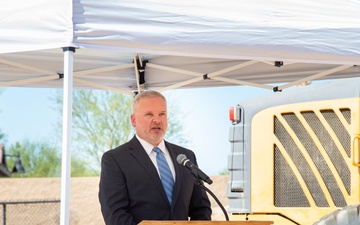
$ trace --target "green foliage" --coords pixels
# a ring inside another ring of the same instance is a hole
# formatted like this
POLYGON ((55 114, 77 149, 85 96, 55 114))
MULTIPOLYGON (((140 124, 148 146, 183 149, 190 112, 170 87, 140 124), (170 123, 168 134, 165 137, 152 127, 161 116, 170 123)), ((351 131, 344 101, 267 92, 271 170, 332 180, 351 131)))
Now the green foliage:
MULTIPOLYGON (((26 140, 21 142, 17 142, 15 145, 11 145, 9 149, 6 152, 7 155, 11 155, 14 157, 7 157, 6 161, 7 166, 11 172, 18 158, 13 156, 20 155, 21 161, 25 169, 25 173, 13 173, 11 177, 61 177, 61 165, 62 161, 61 156, 61 151, 57 147, 53 146, 47 142, 31 142, 26 140)), ((80 157, 72 156, 71 177, 88 176, 93 176, 97 174, 87 168, 87 162, 80 157)))
MULTIPOLYGON (((11 145, 6 154, 15 155, 20 154, 22 163, 25 169, 26 173, 22 174, 12 174, 12 177, 56 177, 60 176, 61 172, 61 159, 58 150, 54 147, 45 142, 31 142, 27 140, 21 142, 17 142, 15 145, 11 145)), ((11 171, 15 164, 17 157, 7 157, 7 165, 11 171)))
POLYGON ((72 156, 71 163, 71 177, 80 177, 95 176, 97 175, 97 171, 90 170, 88 166, 87 167, 88 162, 82 158, 80 157, 72 156))
MULTIPOLYGON (((80 156, 77 158, 86 159, 85 163, 72 162, 73 174, 77 176, 92 175, 98 174, 100 169, 100 163, 101 157, 104 152, 117 146, 130 139, 133 133, 129 117, 131 110, 132 97, 122 94, 108 91, 90 90, 77 90, 73 92, 73 104, 72 119, 73 125, 72 127, 73 143, 72 147, 74 155, 80 156), (88 165, 82 167, 80 165, 88 165)), ((58 110, 62 115, 62 93, 57 92, 54 99, 58 110)), ((58 128, 61 128, 61 121, 58 128)))
POLYGON ((183 132, 183 128, 182 124, 183 114, 182 115, 180 108, 179 110, 179 105, 175 104, 177 101, 170 96, 171 97, 167 97, 168 113, 168 129, 164 138, 168 141, 182 146, 186 146, 189 142, 186 138, 186 136, 183 132))
POLYGON ((218 173, 220 174, 218 175, 229 175, 230 173, 230 171, 226 168, 224 169, 218 173))

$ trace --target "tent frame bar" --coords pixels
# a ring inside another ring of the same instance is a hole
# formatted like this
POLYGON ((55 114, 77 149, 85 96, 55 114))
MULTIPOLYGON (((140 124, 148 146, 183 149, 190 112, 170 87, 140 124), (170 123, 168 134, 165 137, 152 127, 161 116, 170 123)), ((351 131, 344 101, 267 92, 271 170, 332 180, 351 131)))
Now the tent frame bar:
MULTIPOLYGON (((150 63, 146 61, 146 67, 182 74, 192 76, 194 78, 162 88, 157 89, 161 92, 178 88, 204 80, 215 80, 238 85, 245 85, 272 90, 275 92, 281 91, 292 86, 298 85, 347 69, 354 65, 341 65, 331 69, 303 78, 285 84, 280 86, 273 86, 223 77, 218 76, 236 70, 258 63, 263 63, 277 67, 277 63, 260 60, 250 60, 237 65, 213 72, 207 74, 191 71, 150 63)), ((146 89, 146 83, 140 84, 140 73, 139 68, 143 68, 142 74, 145 73, 145 66, 139 53, 134 53, 133 59, 133 63, 129 64, 114 66, 92 69, 74 72, 72 71, 74 82, 79 83, 101 89, 108 90, 133 96, 135 92, 120 89, 85 80, 80 78, 87 78, 92 74, 96 74, 102 72, 106 72, 124 69, 134 69, 135 72, 137 92, 140 93, 146 89)), ((0 82, 0 86, 16 86, 25 84, 59 79, 58 73, 56 75, 51 71, 43 70, 30 66, 3 59, 0 59, 0 63, 19 68, 47 75, 45 76, 18 80, 14 81, 0 82)), ((286 66, 295 63, 281 63, 281 66, 286 66)), ((93 79, 101 79, 101 75, 97 77, 93 79)))
POLYGON ((277 89, 280 91, 286 88, 304 83, 305 82, 314 80, 334 73, 353 67, 353 65, 343 65, 336 67, 313 75, 291 82, 290 82, 284 85, 279 86, 277 89))

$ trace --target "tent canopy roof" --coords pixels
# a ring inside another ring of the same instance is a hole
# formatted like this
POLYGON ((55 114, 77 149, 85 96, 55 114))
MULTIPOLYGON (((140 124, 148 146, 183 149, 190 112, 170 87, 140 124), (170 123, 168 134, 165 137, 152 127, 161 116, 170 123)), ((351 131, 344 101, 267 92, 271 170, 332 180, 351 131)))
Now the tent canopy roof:
POLYGON ((284 0, 270 1, 255 0, 251 1, 225 0, 220 2, 215 0, 205 1, 170 1, 155 0, 121 1, 105 0, 98 2, 90 0, 36 0, 29 2, 18 0, 12 0, 6 9, 0 9, 1 36, 0 41, 0 86, 52 87, 63 87, 58 75, 63 73, 63 58, 62 47, 75 47, 74 62, 74 88, 98 88, 130 93, 145 79, 142 88, 163 90, 183 87, 187 88, 234 85, 250 85, 272 89, 268 83, 291 82, 286 87, 309 80, 340 78, 358 76, 360 61, 360 16, 358 12, 360 1, 350 0, 313 1, 309 0, 294 2, 284 0))

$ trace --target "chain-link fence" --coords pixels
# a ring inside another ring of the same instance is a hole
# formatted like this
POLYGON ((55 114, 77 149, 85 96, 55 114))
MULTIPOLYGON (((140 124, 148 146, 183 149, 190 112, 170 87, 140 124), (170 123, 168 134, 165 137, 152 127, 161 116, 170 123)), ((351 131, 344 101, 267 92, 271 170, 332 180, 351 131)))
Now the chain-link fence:
POLYGON ((21 224, 34 225, 58 225, 60 222, 60 200, 44 200, 40 201, 4 202, 0 202, 1 211, 0 212, 0 224, 5 225, 17 225, 21 224))

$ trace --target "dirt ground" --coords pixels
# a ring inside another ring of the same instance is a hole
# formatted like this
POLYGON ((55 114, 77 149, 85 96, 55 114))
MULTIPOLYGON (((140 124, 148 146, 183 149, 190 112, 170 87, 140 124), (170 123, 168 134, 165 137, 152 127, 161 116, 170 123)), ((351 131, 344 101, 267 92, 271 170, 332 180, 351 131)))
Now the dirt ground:
MULTIPOLYGON (((97 195, 98 191, 99 177, 87 177, 83 178, 71 178, 70 185, 70 225, 99 225, 104 224, 97 195)), ((61 192, 61 178, 0 178, 0 202, 21 201, 54 200, 59 200, 61 192)), ((226 196, 227 184, 229 177, 227 176, 212 176, 213 184, 211 185, 206 185, 217 197, 226 209, 228 208, 228 200, 226 196)), ((213 214, 213 220, 218 221, 225 221, 225 217, 222 211, 213 198, 209 195, 212 204, 213 214)))

